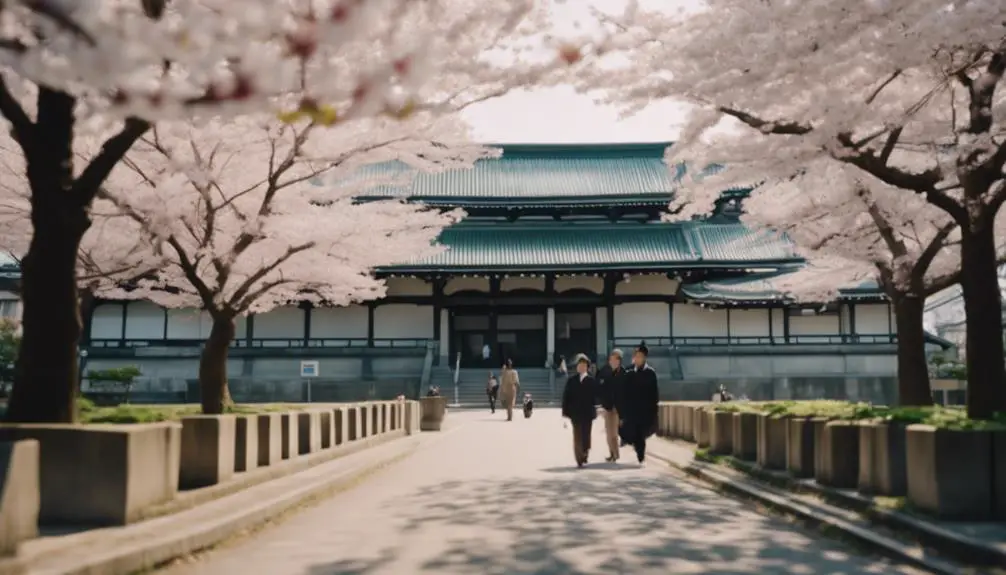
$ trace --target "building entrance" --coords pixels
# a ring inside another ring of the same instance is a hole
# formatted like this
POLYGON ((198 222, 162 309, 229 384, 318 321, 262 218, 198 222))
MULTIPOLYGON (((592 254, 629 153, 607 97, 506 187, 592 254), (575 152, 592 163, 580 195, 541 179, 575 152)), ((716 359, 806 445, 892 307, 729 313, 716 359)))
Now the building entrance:
POLYGON ((461 353, 461 366, 467 368, 482 367, 497 372, 507 358, 511 359, 516 367, 544 367, 547 356, 546 310, 522 311, 518 313, 507 313, 490 310, 459 310, 451 313, 451 362, 461 353), (490 358, 486 361, 483 356, 486 344, 490 350, 490 358))
POLYGON ((555 364, 558 365, 559 357, 564 357, 571 372, 573 368, 572 362, 577 354, 582 353, 588 356, 592 361, 596 361, 596 331, 594 311, 569 311, 555 310, 555 364))

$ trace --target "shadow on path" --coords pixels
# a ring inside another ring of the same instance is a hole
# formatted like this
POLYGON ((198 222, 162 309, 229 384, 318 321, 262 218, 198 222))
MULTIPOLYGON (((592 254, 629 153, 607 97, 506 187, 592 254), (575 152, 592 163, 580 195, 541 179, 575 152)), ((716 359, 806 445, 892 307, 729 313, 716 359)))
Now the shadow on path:
POLYGON ((742 503, 664 476, 642 475, 635 477, 618 471, 636 470, 630 465, 596 464, 580 471, 572 467, 549 467, 546 479, 449 481, 432 488, 386 502, 380 512, 396 517, 394 534, 383 545, 379 557, 349 558, 313 567, 306 572, 312 575, 359 575, 385 572, 407 552, 413 558, 416 552, 397 542, 419 539, 433 552, 415 566, 431 573, 568 575, 575 573, 646 573, 767 574, 884 573, 907 572, 879 560, 851 555, 836 544, 809 536, 799 528, 745 509, 742 503))

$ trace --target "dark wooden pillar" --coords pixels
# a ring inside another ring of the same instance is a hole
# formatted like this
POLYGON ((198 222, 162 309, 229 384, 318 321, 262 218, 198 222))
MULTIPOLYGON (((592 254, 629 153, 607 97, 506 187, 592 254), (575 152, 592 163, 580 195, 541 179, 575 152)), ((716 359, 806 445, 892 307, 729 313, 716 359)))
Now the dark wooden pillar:
POLYGON ((856 336, 857 332, 856 323, 856 307, 855 303, 848 303, 849 315, 849 329, 850 341, 855 342, 857 338, 856 336))
POLYGON ((731 308, 726 306, 726 318, 727 336, 729 342, 730 341, 732 328, 731 323, 731 308))
POLYGON ((774 312, 775 308, 770 305, 768 308, 768 329, 769 341, 770 345, 775 343, 774 336, 774 312))
POLYGON ((129 302, 123 302, 122 305, 121 314, 122 322, 120 338, 121 344, 124 348, 125 344, 124 343, 126 339, 127 326, 128 312, 128 308, 129 302))
POLYGON ((493 276, 489 278, 490 285, 489 296, 489 303, 490 307, 489 314, 489 333, 490 347, 492 351, 492 356, 498 359, 498 363, 507 359, 502 356, 499 346, 498 333, 498 301, 501 291, 501 279, 497 276, 493 276))
POLYGON ((790 343, 790 308, 782 308, 783 314, 783 337, 786 344, 790 343))
POLYGON ((368 319, 367 342, 367 346, 371 348, 375 346, 374 338, 375 330, 375 306, 374 302, 368 302, 368 319))
POLYGON ((255 314, 249 314, 246 319, 246 345, 251 348, 254 338, 254 332, 255 314))
MULTIPOLYGON (((609 346, 613 346, 614 332, 614 315, 615 295, 617 280, 615 276, 609 274, 604 277, 603 300, 604 300, 606 315, 606 337, 609 346)), ((613 350, 610 349, 606 351, 609 353, 613 350)))
POLYGON ((310 303, 305 302, 300 306, 303 310, 304 314, 303 337, 303 345, 306 349, 309 345, 309 341, 311 338, 312 311, 313 307, 310 303))
POLYGON ((442 337, 442 333, 441 318, 443 306, 443 293, 444 281, 440 279, 431 279, 433 306, 433 337, 438 347, 438 353, 433 357, 434 365, 439 365, 441 356, 446 354, 450 351, 439 348, 442 337))

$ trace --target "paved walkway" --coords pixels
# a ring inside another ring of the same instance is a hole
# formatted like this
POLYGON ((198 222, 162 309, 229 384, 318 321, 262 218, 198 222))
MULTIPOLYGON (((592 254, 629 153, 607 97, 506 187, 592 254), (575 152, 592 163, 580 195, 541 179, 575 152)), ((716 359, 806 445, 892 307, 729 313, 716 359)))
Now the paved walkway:
POLYGON ((572 466, 570 430, 563 429, 558 410, 550 409, 507 423, 498 412, 450 412, 451 427, 411 456, 356 488, 323 502, 271 528, 210 553, 193 562, 172 567, 164 575, 259 573, 264 575, 435 574, 524 574, 557 575, 607 573, 656 574, 676 573, 743 574, 912 573, 877 558, 859 557, 854 550, 807 532, 778 518, 759 515, 747 505, 676 477, 654 459, 646 469, 638 469, 627 447, 618 466, 600 463, 605 454, 600 420, 596 421, 591 465, 581 471, 572 466))

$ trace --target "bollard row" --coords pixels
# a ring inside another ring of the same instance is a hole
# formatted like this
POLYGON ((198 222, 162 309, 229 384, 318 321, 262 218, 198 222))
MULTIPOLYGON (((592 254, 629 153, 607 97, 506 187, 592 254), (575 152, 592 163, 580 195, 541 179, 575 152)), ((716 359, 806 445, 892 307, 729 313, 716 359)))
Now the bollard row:
POLYGON ((659 409, 658 433, 663 436, 695 443, 713 455, 729 455, 738 460, 753 463, 763 470, 784 474, 794 478, 812 478, 821 485, 844 489, 855 489, 864 494, 890 496, 905 496, 913 506, 944 518, 971 520, 1006 519, 1006 435, 1006 431, 941 429, 921 424, 908 425, 887 421, 845 421, 816 417, 786 417, 754 412, 731 412, 715 409, 708 403, 662 402, 659 409))

